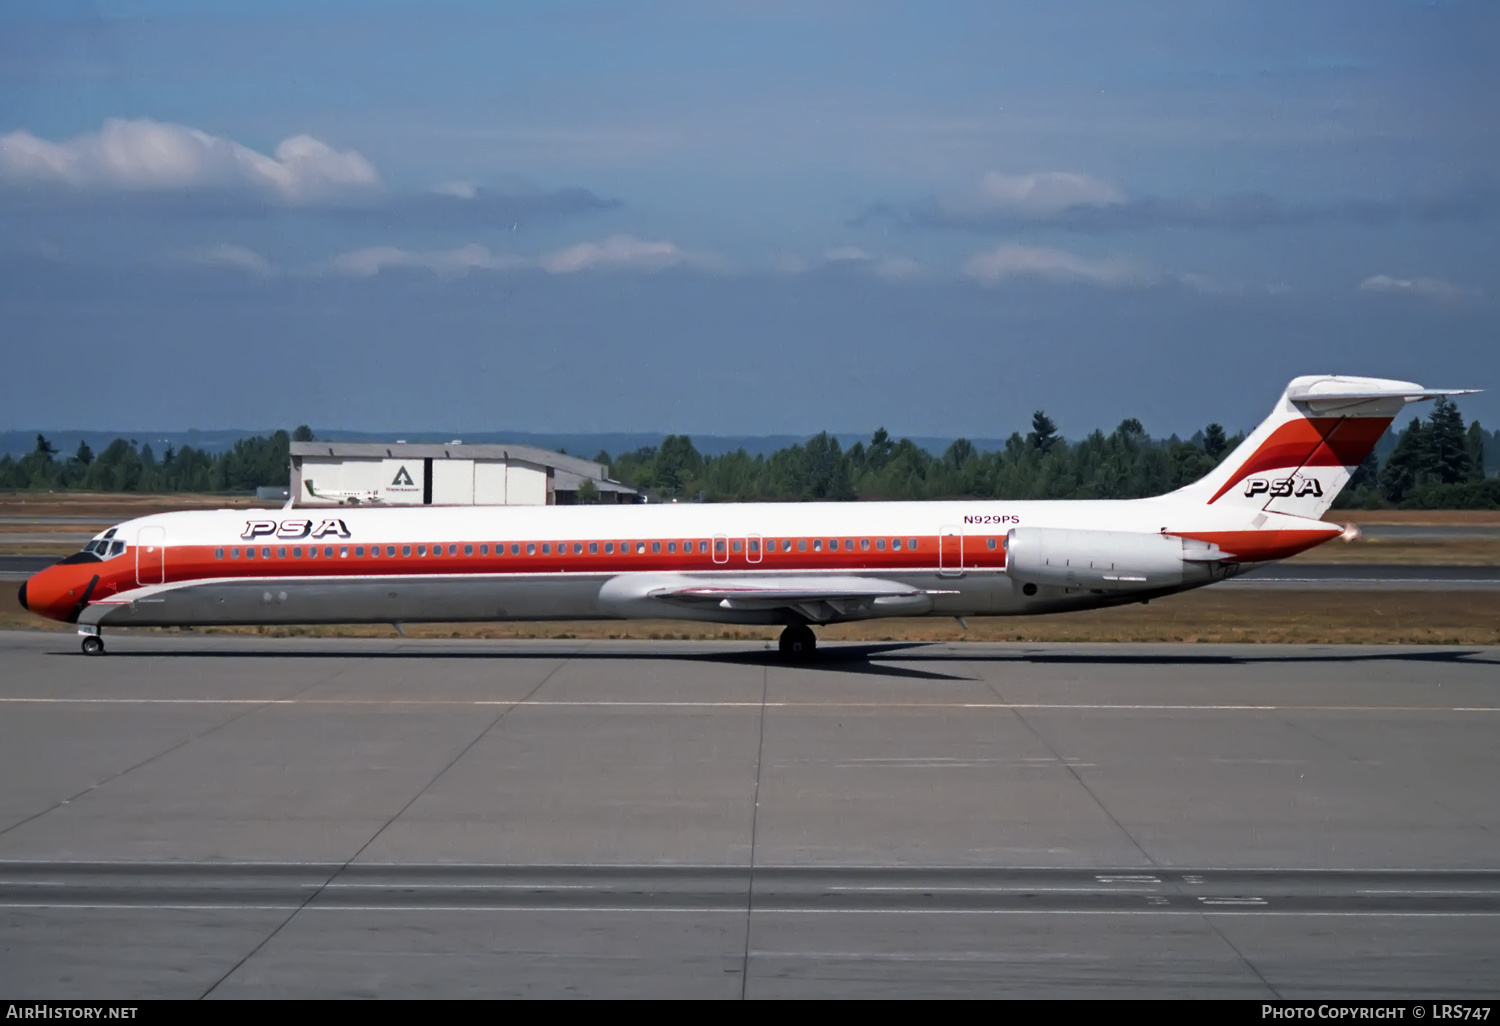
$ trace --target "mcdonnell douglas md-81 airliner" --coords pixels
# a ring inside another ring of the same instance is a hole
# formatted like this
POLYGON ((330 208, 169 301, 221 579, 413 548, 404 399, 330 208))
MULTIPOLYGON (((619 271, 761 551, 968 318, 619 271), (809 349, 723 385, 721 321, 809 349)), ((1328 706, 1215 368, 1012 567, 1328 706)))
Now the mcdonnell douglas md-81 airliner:
POLYGON ((789 659, 809 658, 817 645, 812 625, 882 617, 1007 615, 1067 611, 1137 602, 1209 584, 1321 544, 1344 530, 1320 519, 1405 404, 1462 391, 1427 388, 1403 381, 1308 375, 1293 380, 1268 418, 1214 470, 1194 484, 1158 497, 1128 500, 684 504, 627 506, 384 508, 191 511, 141 517, 110 528, 75 554, 31 577, 20 589, 21 605, 43 616, 77 624, 85 654, 103 653, 102 627, 665 618, 740 624, 784 624, 779 647, 789 659))

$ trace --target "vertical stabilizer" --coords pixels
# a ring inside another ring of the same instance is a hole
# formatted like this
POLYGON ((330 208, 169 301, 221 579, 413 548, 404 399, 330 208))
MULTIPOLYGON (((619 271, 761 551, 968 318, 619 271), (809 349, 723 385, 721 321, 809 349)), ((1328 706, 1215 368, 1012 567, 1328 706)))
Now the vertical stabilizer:
POLYGON ((1412 382, 1315 374, 1293 379, 1268 418, 1210 474, 1173 494, 1185 502, 1202 502, 1221 512, 1242 512, 1247 523, 1263 512, 1287 514, 1319 520, 1406 404, 1472 390, 1427 389, 1412 382))

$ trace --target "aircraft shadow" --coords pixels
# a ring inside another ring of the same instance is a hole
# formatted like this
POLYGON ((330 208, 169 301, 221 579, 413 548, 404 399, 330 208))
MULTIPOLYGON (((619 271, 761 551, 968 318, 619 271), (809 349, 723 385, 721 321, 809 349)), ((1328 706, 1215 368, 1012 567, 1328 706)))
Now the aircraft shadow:
MULTIPOLYGON (((846 645, 822 649, 814 660, 788 664, 774 648, 717 652, 674 652, 669 649, 657 652, 601 652, 568 650, 562 642, 555 648, 529 648, 523 651, 493 648, 483 651, 421 651, 320 650, 303 652, 273 651, 244 648, 201 651, 162 649, 146 651, 111 651, 105 658, 133 658, 277 659, 480 660, 565 659, 575 661, 660 662, 667 661, 853 673, 930 680, 970 680, 974 678, 872 661, 876 656, 896 650, 925 647, 927 642, 864 645, 846 645)), ((50 653, 62 656, 77 654, 73 650, 50 653)))
MULTIPOLYGON (((980 678, 939 671, 944 664, 1003 663, 1116 666, 1224 666, 1274 664, 1425 663, 1441 665, 1500 665, 1500 660, 1474 648, 1405 651, 1354 650, 1281 653, 1256 651, 1249 645, 1246 652, 1161 652, 1075 651, 1022 650, 998 652, 967 652, 934 642, 907 642, 825 645, 811 661, 788 664, 774 647, 727 647, 725 651, 675 651, 677 643, 654 644, 651 651, 596 651, 571 647, 569 642, 513 648, 501 641, 471 651, 391 649, 316 649, 303 652, 239 646, 231 649, 165 649, 112 651, 105 658, 291 659, 464 660, 521 660, 554 659, 629 662, 680 662, 846 673, 932 680, 975 680, 980 678)), ((51 654, 76 655, 75 649, 51 654)))

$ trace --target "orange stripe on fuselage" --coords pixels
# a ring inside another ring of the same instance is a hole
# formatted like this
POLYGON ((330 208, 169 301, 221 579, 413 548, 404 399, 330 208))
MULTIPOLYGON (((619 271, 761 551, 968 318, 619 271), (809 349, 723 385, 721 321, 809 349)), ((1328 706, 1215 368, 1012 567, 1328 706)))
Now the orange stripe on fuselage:
MULTIPOLYGON (((544 542, 441 542, 442 555, 432 554, 438 543, 340 543, 251 545, 242 540, 221 546, 177 545, 166 547, 163 576, 149 575, 149 584, 246 579, 261 580, 342 577, 412 577, 572 573, 606 575, 634 572, 902 572, 935 570, 939 564, 939 537, 919 536, 914 550, 907 535, 900 550, 871 548, 859 549, 861 539, 839 539, 839 550, 812 551, 812 538, 793 539, 807 542, 807 550, 760 551, 758 561, 749 560, 748 538, 727 538, 723 561, 716 561, 712 548, 720 539, 692 539, 694 552, 667 552, 668 543, 684 544, 681 535, 668 539, 628 539, 629 551, 603 552, 604 544, 622 545, 618 537, 593 541, 601 551, 589 553, 590 541, 544 542), (523 551, 512 556, 507 546, 517 543, 523 551), (708 541, 711 551, 698 552, 701 541, 708 541), (305 554, 315 546, 320 553, 315 559, 305 554), (253 547, 257 557, 245 558, 244 552, 253 547), (480 545, 490 545, 490 554, 480 554, 480 545), (537 549, 532 555, 524 552, 528 544, 537 549), (573 553, 574 544, 582 545, 584 552, 573 553), (503 556, 495 551, 502 544, 507 547, 503 556), (543 554, 543 544, 554 550, 543 554), (654 543, 663 551, 650 551, 654 543)), ((95 603, 142 586, 137 580, 136 545, 106 561, 52 566, 28 580, 28 604, 33 613, 64 620, 95 573, 101 578, 90 599, 95 603)), ((1006 556, 1002 535, 965 536, 962 570, 1004 569, 1006 556)), ((944 551, 944 563, 957 552, 944 551)))

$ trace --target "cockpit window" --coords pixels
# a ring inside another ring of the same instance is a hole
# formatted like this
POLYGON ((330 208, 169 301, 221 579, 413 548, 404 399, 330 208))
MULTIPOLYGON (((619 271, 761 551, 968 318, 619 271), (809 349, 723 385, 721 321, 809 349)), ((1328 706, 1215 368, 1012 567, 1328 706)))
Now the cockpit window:
POLYGON ((61 561, 65 564, 95 562, 121 555, 125 551, 126 543, 123 539, 115 539, 118 528, 111 528, 100 537, 85 544, 81 550, 61 561))

